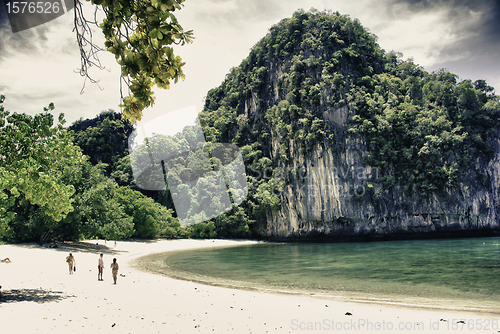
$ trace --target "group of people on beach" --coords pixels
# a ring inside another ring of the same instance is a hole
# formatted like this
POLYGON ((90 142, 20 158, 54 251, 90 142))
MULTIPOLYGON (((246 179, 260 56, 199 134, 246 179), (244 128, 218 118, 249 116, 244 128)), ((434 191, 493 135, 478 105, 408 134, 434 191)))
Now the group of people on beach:
MULTIPOLYGON (((69 274, 73 274, 76 270, 76 261, 74 256, 70 252, 66 259, 69 269, 69 274)), ((98 262, 98 281, 103 281, 104 262, 103 258, 103 254, 101 252, 98 262)), ((117 279, 119 266, 115 257, 112 262, 110 267, 112 270, 112 275, 115 285, 117 281, 117 279)), ((4 259, 0 259, 0 263, 11 263, 11 261, 8 257, 4 259)), ((1 285, 0 287, 0 299, 2 298, 1 285)))
MULTIPOLYGON (((69 253, 69 256, 66 257, 66 261, 68 264, 69 270, 69 274, 74 274, 72 273, 76 271, 76 261, 72 253, 69 253)), ((98 257, 98 281, 103 281, 104 262, 103 255, 101 252, 99 259, 98 257)), ((112 275, 114 282, 116 285, 119 267, 119 266, 115 257, 112 262, 110 267, 112 270, 112 275)))

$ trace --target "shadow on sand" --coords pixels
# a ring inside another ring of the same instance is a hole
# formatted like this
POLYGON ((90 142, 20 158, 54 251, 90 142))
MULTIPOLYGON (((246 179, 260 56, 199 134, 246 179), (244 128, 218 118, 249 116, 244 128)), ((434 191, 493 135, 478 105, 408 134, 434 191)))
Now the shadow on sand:
MULTIPOLYGON (((13 246, 31 249, 38 249, 43 248, 50 249, 67 253, 72 252, 93 253, 97 254, 102 253, 108 255, 116 255, 128 253, 128 251, 116 249, 114 246, 114 241, 108 241, 107 245, 103 245, 101 241, 65 241, 55 244, 47 244, 41 245, 37 243, 10 244, 13 246)), ((118 249, 120 244, 124 244, 132 242, 138 242, 148 244, 156 243, 159 239, 129 239, 127 240, 122 240, 118 241, 118 249)))
MULTIPOLYGON (((38 243, 34 243, 14 244, 13 246, 31 249, 36 249, 45 248, 63 252, 67 253, 71 252, 94 253, 102 253, 108 255, 114 255, 126 253, 126 251, 121 250, 117 250, 111 247, 97 243, 88 242, 68 241, 63 242, 55 244, 49 244, 39 245, 38 243)), ((113 245, 113 242, 109 242, 110 245, 113 245)))
POLYGON ((72 295, 67 295, 62 292, 57 291, 44 290, 40 288, 38 289, 15 289, 2 291, 3 298, 0 299, 0 303, 29 302, 43 303, 54 302, 58 302, 63 299, 76 297, 72 295))

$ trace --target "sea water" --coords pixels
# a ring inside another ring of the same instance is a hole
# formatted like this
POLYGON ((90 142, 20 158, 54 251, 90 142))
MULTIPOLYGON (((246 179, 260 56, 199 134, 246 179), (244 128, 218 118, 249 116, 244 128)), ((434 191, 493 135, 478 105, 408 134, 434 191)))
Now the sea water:
POLYGON ((355 301, 483 312, 500 314, 500 237, 436 240, 416 240, 352 243, 261 243, 253 245, 180 251, 153 255, 142 262, 150 269, 173 277, 217 285, 290 293, 314 295, 319 297, 355 301))

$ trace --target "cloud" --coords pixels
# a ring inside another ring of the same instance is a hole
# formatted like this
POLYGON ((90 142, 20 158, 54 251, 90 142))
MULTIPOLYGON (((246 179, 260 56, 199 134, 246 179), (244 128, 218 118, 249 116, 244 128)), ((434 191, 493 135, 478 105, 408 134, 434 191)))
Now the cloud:
MULTIPOLYGON (((244 30, 249 22, 259 22, 275 20, 276 14, 282 12, 284 7, 280 1, 257 0, 253 1, 239 0, 201 0, 194 5, 204 10, 197 11, 196 18, 204 21, 205 25, 211 23, 215 25, 227 27, 229 26, 233 29, 240 30, 244 30)), ((186 8, 189 6, 186 3, 186 8)))
POLYGON ((44 47, 46 42, 48 41, 47 34, 49 31, 48 24, 39 26, 35 28, 30 29, 15 33, 12 32, 11 26, 6 11, 5 6, 0 5, 0 63, 5 59, 16 55, 20 53, 25 54, 29 54, 38 53, 40 49, 44 47))
MULTIPOLYGON (((119 70, 113 55, 104 52, 100 57, 107 69, 113 68, 112 72, 92 68, 91 74, 94 79, 100 80, 99 84, 103 91, 96 85, 87 82, 85 89, 85 94, 79 94, 85 81, 77 71, 80 66, 80 56, 73 27, 73 11, 43 25, 19 32, 13 34, 6 15, 2 15, 0 9, 0 70, 2 74, 0 80, 0 92, 6 96, 4 105, 6 109, 13 111, 34 114, 41 112, 43 107, 53 101, 56 106, 56 113, 65 112, 67 121, 71 122, 81 117, 92 118, 100 111, 110 108, 118 109, 119 100, 119 70)), ((102 43, 102 34, 95 33, 97 43, 102 43)), ((5 9, 0 3, 0 7, 5 13, 5 9)))
MULTIPOLYGON (((196 38, 192 44, 174 48, 187 64, 184 68, 186 80, 175 85, 169 90, 155 89, 156 103, 154 110, 170 111, 193 105, 202 110, 204 97, 208 90, 219 85, 231 68, 240 64, 242 59, 246 58, 251 47, 265 36, 271 26, 292 15, 299 8, 331 9, 358 19, 375 34, 379 36, 379 44, 388 51, 394 50, 403 52, 405 57, 414 57, 415 61, 430 71, 443 67, 465 78, 487 80, 489 84, 500 87, 500 83, 497 79, 500 68, 497 61, 500 57, 500 13, 498 0, 448 0, 419 1, 415 0, 254 0, 187 0, 183 9, 174 13, 181 24, 186 30, 193 29, 196 38)), ((105 52, 101 55, 103 64, 113 72, 95 70, 91 74, 105 90, 88 83, 84 95, 79 95, 84 80, 73 71, 81 65, 73 31, 72 12, 41 26, 18 33, 12 34, 4 6, 0 4, 0 65, 2 90, 7 97, 5 106, 20 112, 33 112, 53 101, 58 112, 65 112, 68 120, 72 121, 81 117, 93 117, 101 110, 109 108, 118 109, 119 99, 119 68, 112 55, 105 52)), ((90 16, 93 12, 93 5, 86 1, 90 16)), ((97 28, 93 37, 103 37, 97 28)))
POLYGON ((440 54, 443 58, 460 56, 464 58, 480 56, 486 53, 491 56, 496 55, 500 55, 500 1, 496 0, 435 0, 431 1, 423 0, 387 0, 388 14, 393 19, 400 19, 409 18, 416 15, 439 12, 442 13, 441 20, 448 25, 450 35, 454 42, 450 44, 445 44, 437 49, 440 54))
POLYGON ((380 45, 388 51, 393 50, 403 52, 405 58, 411 57, 428 71, 432 71, 444 68, 458 75, 462 79, 485 79, 489 84, 500 88, 500 64, 498 60, 500 56, 500 0, 372 0, 367 4, 366 11, 372 15, 360 17, 362 23, 370 27, 379 38, 380 45))

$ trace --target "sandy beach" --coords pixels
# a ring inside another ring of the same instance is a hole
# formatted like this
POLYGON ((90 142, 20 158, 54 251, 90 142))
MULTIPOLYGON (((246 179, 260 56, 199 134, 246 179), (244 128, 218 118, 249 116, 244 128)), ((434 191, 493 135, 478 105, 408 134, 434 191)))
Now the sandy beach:
POLYGON ((249 291, 210 286, 149 273, 135 268, 134 260, 142 256, 154 253, 193 248, 222 246, 253 243, 253 241, 211 240, 164 240, 147 242, 131 241, 119 241, 115 247, 113 241, 96 241, 62 243, 57 249, 45 248, 36 244, 0 245, 0 260, 9 257, 12 263, 0 263, 0 283, 4 297, 0 301, 0 333, 228 333, 415 333, 500 333, 500 315, 495 315, 372 304, 335 301, 307 296, 249 291), (109 267, 115 256, 120 267, 118 281, 114 286, 109 267), (70 276, 65 259, 70 251, 76 259, 77 272, 70 276), (97 276, 98 255, 104 253, 104 281, 98 281, 97 276))

